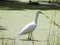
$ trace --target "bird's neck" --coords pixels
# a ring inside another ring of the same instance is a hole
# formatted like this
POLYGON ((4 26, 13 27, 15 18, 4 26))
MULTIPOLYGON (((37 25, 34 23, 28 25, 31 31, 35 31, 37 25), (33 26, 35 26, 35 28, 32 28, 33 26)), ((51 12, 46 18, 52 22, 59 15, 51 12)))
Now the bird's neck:
POLYGON ((34 21, 36 24, 37 24, 39 13, 36 13, 36 15, 34 21))

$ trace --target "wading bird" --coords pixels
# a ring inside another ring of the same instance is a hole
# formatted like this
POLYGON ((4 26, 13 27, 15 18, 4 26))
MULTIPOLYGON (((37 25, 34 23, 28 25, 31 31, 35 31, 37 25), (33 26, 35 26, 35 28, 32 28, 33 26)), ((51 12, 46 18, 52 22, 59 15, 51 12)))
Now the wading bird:
POLYGON ((19 33, 19 35, 28 34, 28 40, 31 40, 32 34, 32 33, 35 29, 37 25, 37 21, 38 19, 39 13, 43 14, 39 9, 36 13, 36 15, 33 21, 25 26, 19 33))

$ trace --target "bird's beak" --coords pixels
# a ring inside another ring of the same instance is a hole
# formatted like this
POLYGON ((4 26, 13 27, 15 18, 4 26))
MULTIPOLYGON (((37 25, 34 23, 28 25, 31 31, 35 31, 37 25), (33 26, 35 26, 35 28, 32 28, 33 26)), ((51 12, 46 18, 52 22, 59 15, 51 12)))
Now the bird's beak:
POLYGON ((40 13, 44 15, 43 11, 42 13, 41 11, 40 13))

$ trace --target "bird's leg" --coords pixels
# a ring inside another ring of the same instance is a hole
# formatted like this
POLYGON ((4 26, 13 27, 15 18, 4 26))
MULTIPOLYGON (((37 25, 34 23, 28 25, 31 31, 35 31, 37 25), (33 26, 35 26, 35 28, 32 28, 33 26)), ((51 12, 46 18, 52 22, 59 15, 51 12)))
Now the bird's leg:
POLYGON ((32 33, 30 33, 30 41, 32 38, 32 33))
POLYGON ((28 35, 28 40, 30 40, 30 32, 28 35))
POLYGON ((29 33, 28 38, 28 40, 31 40, 32 34, 33 33, 29 33))

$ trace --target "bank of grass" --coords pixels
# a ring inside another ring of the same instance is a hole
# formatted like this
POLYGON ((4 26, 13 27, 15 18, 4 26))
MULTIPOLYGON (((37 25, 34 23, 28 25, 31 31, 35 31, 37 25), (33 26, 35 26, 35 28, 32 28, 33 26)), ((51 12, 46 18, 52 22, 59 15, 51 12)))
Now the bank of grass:
POLYGON ((60 7, 53 5, 41 4, 32 4, 20 2, 14 1, 9 2, 11 1, 7 2, 0 2, 0 9, 3 10, 18 10, 29 9, 33 9, 34 11, 34 9, 47 10, 52 10, 57 9, 55 10, 60 10, 60 7))

